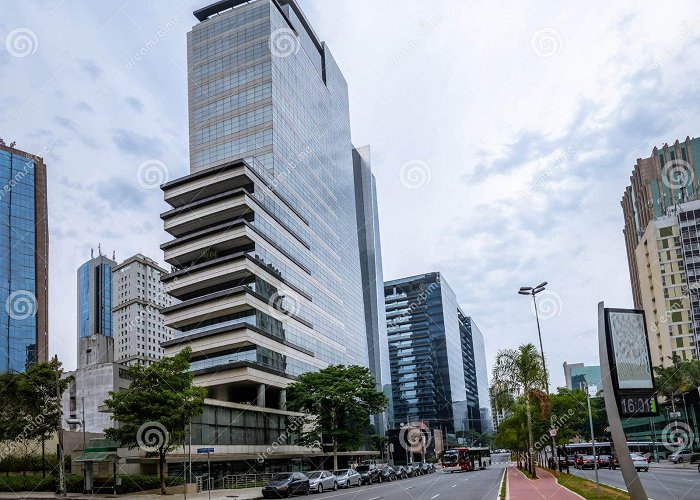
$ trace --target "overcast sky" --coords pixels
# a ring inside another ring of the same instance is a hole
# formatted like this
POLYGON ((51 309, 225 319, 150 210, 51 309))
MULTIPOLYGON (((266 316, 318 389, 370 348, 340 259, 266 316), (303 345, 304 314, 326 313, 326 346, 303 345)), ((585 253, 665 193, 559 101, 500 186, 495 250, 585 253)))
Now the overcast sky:
MULTIPOLYGON (((519 286, 550 282, 542 303, 544 348, 555 384, 564 385, 563 361, 597 364, 597 303, 632 308, 620 199, 637 158, 649 156, 654 146, 699 134, 700 6, 695 2, 594 1, 564 5, 560 2, 501 2, 365 0, 299 0, 319 36, 328 44, 349 83, 354 144, 372 146, 373 169, 377 178, 385 280, 439 270, 455 290, 462 308, 476 320, 484 335, 489 366, 498 349, 538 340, 529 298, 515 294, 519 286)), ((50 247, 50 348, 72 369, 76 362, 76 269, 100 243, 104 252, 120 261, 138 251, 163 262, 159 245, 168 239, 158 215, 165 209, 157 183, 188 173, 186 34, 196 21, 191 12, 207 1, 133 1, 69 2, 61 0, 5 1, 0 19, 0 137, 31 153, 43 151, 48 167, 50 247), (145 176, 151 165, 161 166, 162 178, 145 176)))

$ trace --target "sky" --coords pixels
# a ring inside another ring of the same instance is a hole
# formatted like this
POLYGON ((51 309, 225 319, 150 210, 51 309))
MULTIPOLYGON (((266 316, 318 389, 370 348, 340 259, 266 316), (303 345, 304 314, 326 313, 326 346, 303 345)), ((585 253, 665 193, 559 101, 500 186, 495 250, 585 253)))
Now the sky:
MULTIPOLYGON (((699 135, 700 7, 696 2, 589 1, 584 3, 440 0, 419 3, 390 0, 298 0, 320 38, 326 42, 348 81, 354 145, 370 144, 377 185, 385 280, 439 270, 456 293, 463 310, 475 320, 485 337, 487 363, 491 365, 498 350, 538 340, 531 300, 516 293, 519 287, 548 281, 547 291, 539 296, 543 344, 553 384, 564 385, 563 362, 597 364, 597 303, 604 300, 608 307, 632 307, 620 201, 637 158, 650 157, 653 147, 699 135)), ((0 137, 29 152, 41 152, 47 162, 50 241, 50 350, 70 369, 76 365, 76 270, 97 248, 120 261, 138 252, 163 262, 159 245, 169 239, 158 215, 166 209, 158 184, 188 173, 186 34, 196 22, 191 12, 208 4, 205 0, 68 2, 63 0, 5 1, 0 21, 0 137)))

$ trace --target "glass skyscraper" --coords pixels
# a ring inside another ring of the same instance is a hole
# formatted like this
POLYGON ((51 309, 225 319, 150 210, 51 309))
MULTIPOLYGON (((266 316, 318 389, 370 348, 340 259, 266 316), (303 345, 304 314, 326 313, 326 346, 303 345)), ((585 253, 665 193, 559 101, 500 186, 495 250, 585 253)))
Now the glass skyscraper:
POLYGON ((0 372, 25 370, 28 365, 47 360, 48 352, 48 242, 46 188, 46 170, 43 158, 0 144, 0 372))
POLYGON ((109 362, 113 361, 112 296, 112 272, 117 263, 100 253, 80 266, 77 272, 77 291, 78 295, 77 310, 78 350, 78 366, 83 367, 91 364, 109 362))
MULTIPOLYGON (((207 406, 203 415, 193 426, 193 441, 227 447, 231 454, 250 453, 252 445, 263 449, 277 438, 294 414, 286 410, 286 387, 296 375, 335 364, 362 365, 381 373, 381 364, 370 360, 370 347, 381 349, 377 292, 373 294, 375 327, 368 331, 362 273, 380 274, 375 253, 360 249, 358 217, 376 220, 358 200, 358 192, 374 196, 373 187, 355 179, 347 85, 327 46, 317 37, 298 5, 290 0, 221 1, 194 12, 199 21, 188 35, 188 62, 191 174, 164 184, 164 196, 171 209, 161 215, 166 231, 174 238, 161 246, 172 271, 162 278, 169 294, 181 302, 163 310, 167 327, 174 328, 175 338, 162 344, 169 356, 191 346, 195 383, 207 388, 210 396, 225 406, 207 406), (229 404, 244 405, 245 418, 233 420, 229 404)), ((273 461, 297 455, 302 450, 288 442, 276 450, 273 461)), ((377 205, 367 200, 370 211, 377 205)))
POLYGON ((464 314, 458 306, 455 294, 443 277, 438 272, 385 282, 384 286, 387 326, 391 371, 394 427, 411 422, 422 422, 434 428, 446 429, 448 434, 463 438, 467 431, 483 432, 491 428, 491 417, 483 338, 472 319, 464 314))

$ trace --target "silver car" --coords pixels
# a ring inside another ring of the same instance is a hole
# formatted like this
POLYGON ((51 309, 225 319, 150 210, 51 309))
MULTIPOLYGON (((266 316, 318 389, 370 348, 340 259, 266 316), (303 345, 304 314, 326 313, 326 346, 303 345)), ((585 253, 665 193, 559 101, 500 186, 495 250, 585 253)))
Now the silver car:
POLYGON ((352 486, 361 486, 361 475, 353 469, 343 469, 339 470, 333 471, 333 473, 336 477, 339 487, 344 488, 349 488, 352 486))
POLYGON ((335 475, 328 471, 323 470, 321 471, 316 471, 306 474, 309 480, 310 486, 310 490, 315 492, 322 493, 323 491, 334 490, 334 491, 338 489, 339 484, 335 475))

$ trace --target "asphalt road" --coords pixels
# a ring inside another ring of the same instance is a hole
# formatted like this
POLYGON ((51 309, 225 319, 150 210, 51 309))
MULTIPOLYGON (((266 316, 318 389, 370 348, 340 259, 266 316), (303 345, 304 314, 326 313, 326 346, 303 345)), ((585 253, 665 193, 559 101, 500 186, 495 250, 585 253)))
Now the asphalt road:
MULTIPOLYGON (((697 469, 697 465, 693 464, 689 469, 676 468, 672 469, 664 468, 650 468, 649 472, 639 472, 638 474, 650 500, 700 500, 700 475, 697 469)), ((627 490, 620 470, 599 469, 600 482, 622 489, 627 490)), ((570 467, 570 472, 587 478, 595 481, 595 472, 591 470, 577 470, 570 467)))
POLYGON ((439 470, 433 474, 385 483, 359 487, 320 494, 312 494, 315 499, 351 500, 463 500, 467 497, 471 500, 496 500, 505 467, 505 462, 499 462, 482 471, 446 473, 439 470))

